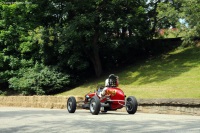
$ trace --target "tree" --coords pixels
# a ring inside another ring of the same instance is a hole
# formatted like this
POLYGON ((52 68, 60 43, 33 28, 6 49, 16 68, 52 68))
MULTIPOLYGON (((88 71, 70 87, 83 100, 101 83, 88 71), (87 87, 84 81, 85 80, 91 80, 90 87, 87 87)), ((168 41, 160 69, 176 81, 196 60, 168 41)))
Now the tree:
MULTIPOLYGON (((47 70, 48 67, 44 67, 43 73, 52 77, 50 79, 47 75, 45 78, 49 78, 48 82, 51 87, 48 86, 47 83, 41 82, 41 85, 35 83, 31 83, 28 81, 35 81, 40 73, 41 72, 34 69, 35 64, 39 62, 39 65, 43 66, 44 64, 45 56, 40 56, 44 54, 43 43, 44 39, 41 39, 42 35, 44 31, 41 31, 42 28, 37 27, 47 27, 56 23, 52 17, 55 17, 51 11, 55 10, 49 7, 51 2, 45 1, 34 1, 34 3, 30 2, 9 2, 2 0, 0 7, 0 46, 0 80, 1 78, 0 84, 4 90, 10 85, 10 88, 13 88, 21 93, 25 91, 31 94, 39 94, 52 92, 53 90, 60 89, 69 83, 68 77, 64 76, 64 73, 60 74, 59 70, 51 67, 51 69, 47 70), (52 89, 50 90, 44 90, 46 85, 47 89, 52 89), (52 10, 47 11, 48 7, 52 10), (37 72, 31 72, 35 70, 37 72), (48 20, 52 19, 52 21, 48 20)), ((49 36, 50 39, 53 36, 49 36)))
POLYGON ((115 68, 113 66, 134 60, 135 53, 144 49, 141 44, 150 37, 149 31, 150 27, 146 10, 146 0, 137 0, 133 1, 129 0, 93 0, 68 0, 64 1, 60 0, 40 0, 21 2, 5 2, 8 0, 0 0, 4 2, 0 7, 0 49, 0 76, 3 82, 10 85, 10 88, 16 88, 19 90, 25 90, 29 93, 44 93, 41 91, 37 92, 33 88, 38 87, 33 83, 37 78, 37 77, 40 72, 35 70, 36 63, 37 64, 46 70, 48 67, 48 72, 55 76, 59 73, 70 75, 65 82, 71 82, 63 85, 72 85, 72 81, 76 82, 87 74, 96 75, 98 78, 103 72, 103 70, 115 68), (27 83, 25 86, 22 82, 17 82, 18 78, 27 83), (32 77, 31 84, 28 83, 32 77), (25 89, 31 87, 30 91, 25 89), (27 75, 30 71, 31 75, 27 75), (73 77, 73 81, 69 79, 73 77))
MULTIPOLYGON (((153 27, 157 27, 157 29, 162 28, 169 28, 171 27, 176 28, 178 29, 180 33, 179 36, 183 37, 184 43, 187 44, 191 44, 191 40, 192 40, 200 35, 200 26, 199 21, 200 17, 200 1, 198 0, 181 0, 183 1, 177 0, 158 0, 156 3, 152 1, 152 3, 156 4, 156 8, 157 9, 153 8, 157 13, 154 17, 157 23, 156 24, 155 22, 153 27)), ((156 28, 152 30, 156 32, 156 28)))
MULTIPOLYGON (((144 1, 114 1, 116 0, 110 1, 105 0, 87 1, 82 1, 78 0, 76 1, 71 1, 67 4, 71 4, 71 8, 68 8, 67 13, 68 11, 67 23, 64 24, 63 31, 61 35, 63 39, 61 39, 62 43, 61 43, 63 47, 68 48, 64 50, 67 53, 69 49, 74 51, 71 54, 72 57, 79 57, 78 55, 81 53, 85 55, 92 62, 97 78, 102 74, 102 64, 101 59, 106 56, 101 54, 102 49, 114 49, 122 47, 122 45, 125 46, 124 49, 128 49, 130 45, 136 45, 130 41, 135 39, 135 43, 142 38, 148 38, 149 34, 148 29, 149 24, 146 20, 147 16, 144 9, 145 3, 144 1)), ((115 60, 117 60, 115 56, 115 60)))
MULTIPOLYGON (((200 22, 199 24, 200 16, 200 1, 198 0, 190 0, 188 1, 184 0, 180 2, 181 6, 179 10, 179 18, 183 20, 182 23, 178 22, 177 25, 183 34, 182 34, 184 41, 185 45, 189 45, 191 42, 191 41, 200 36, 200 22)), ((178 2, 179 1, 175 2, 178 3, 178 2)))
POLYGON ((176 7, 172 4, 173 2, 173 0, 150 0, 148 4, 147 5, 148 8, 147 8, 149 19, 151 23, 151 35, 156 36, 157 36, 157 34, 160 29, 167 29, 171 27, 176 28, 176 22, 177 22, 179 18, 178 17, 178 12, 176 11, 176 7))

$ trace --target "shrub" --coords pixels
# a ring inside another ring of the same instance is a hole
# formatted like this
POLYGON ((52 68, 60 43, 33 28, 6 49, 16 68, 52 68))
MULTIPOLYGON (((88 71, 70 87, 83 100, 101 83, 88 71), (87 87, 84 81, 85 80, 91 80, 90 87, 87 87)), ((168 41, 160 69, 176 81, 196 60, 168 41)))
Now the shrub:
POLYGON ((19 69, 19 71, 17 75, 9 79, 9 87, 12 88, 17 91, 24 95, 32 95, 36 94, 37 95, 50 94, 57 91, 61 90, 64 87, 70 83, 69 78, 69 76, 57 71, 55 68, 48 67, 40 64, 36 64, 34 67, 30 68, 23 68, 19 69))

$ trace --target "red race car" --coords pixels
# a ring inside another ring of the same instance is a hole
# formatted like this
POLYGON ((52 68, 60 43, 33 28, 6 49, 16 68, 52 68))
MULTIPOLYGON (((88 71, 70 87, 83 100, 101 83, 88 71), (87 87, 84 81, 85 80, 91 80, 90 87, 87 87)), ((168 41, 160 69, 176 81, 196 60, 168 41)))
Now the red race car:
MULTIPOLYGON (((113 74, 111 74, 105 82, 105 87, 99 87, 95 92, 91 93, 91 92, 85 95, 85 100, 83 101, 84 103, 82 106, 83 109, 89 109, 92 114, 94 115, 98 115, 100 111, 106 113, 104 112, 110 111, 114 111, 121 108, 126 107, 127 112, 130 114, 134 114, 136 113, 138 104, 136 99, 134 96, 130 96, 127 98, 123 91, 119 88, 118 87, 118 77, 113 74)), ((67 109, 69 113, 74 113, 76 110, 76 101, 75 97, 72 96, 68 98, 67 103, 67 109)))

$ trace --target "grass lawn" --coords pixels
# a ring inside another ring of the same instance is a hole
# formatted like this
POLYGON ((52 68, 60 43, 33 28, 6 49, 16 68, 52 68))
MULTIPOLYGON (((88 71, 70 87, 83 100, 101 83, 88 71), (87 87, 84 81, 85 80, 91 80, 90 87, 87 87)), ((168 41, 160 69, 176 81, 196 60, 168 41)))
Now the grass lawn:
MULTIPOLYGON (((194 47, 190 47, 192 48, 178 49, 176 50, 156 59, 148 60, 144 62, 130 66, 128 66, 121 71, 115 74, 119 76, 120 85, 119 86, 125 93, 128 96, 132 95, 138 98, 200 98, 200 48, 194 47)), ((73 89, 69 91, 64 92, 57 95, 71 96, 69 95, 79 96, 83 96, 87 93, 96 89, 99 84, 103 85, 106 77, 102 77, 102 78, 92 81, 73 89)))

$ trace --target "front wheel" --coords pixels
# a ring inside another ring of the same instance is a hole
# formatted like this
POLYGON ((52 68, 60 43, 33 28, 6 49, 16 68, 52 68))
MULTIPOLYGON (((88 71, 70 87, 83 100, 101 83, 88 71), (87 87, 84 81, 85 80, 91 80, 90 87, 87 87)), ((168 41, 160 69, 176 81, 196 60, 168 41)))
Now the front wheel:
POLYGON ((100 110, 100 106, 101 106, 99 98, 97 96, 93 96, 95 97, 91 97, 93 98, 91 99, 89 109, 90 107, 90 112, 94 115, 98 115, 100 110))
POLYGON ((69 97, 67 101, 67 109, 69 113, 74 113, 76 109, 76 101, 75 97, 71 96, 73 97, 69 97))
POLYGON ((137 110, 138 104, 136 98, 132 96, 131 96, 127 98, 126 103, 126 109, 129 114, 135 114, 135 113, 137 110))

